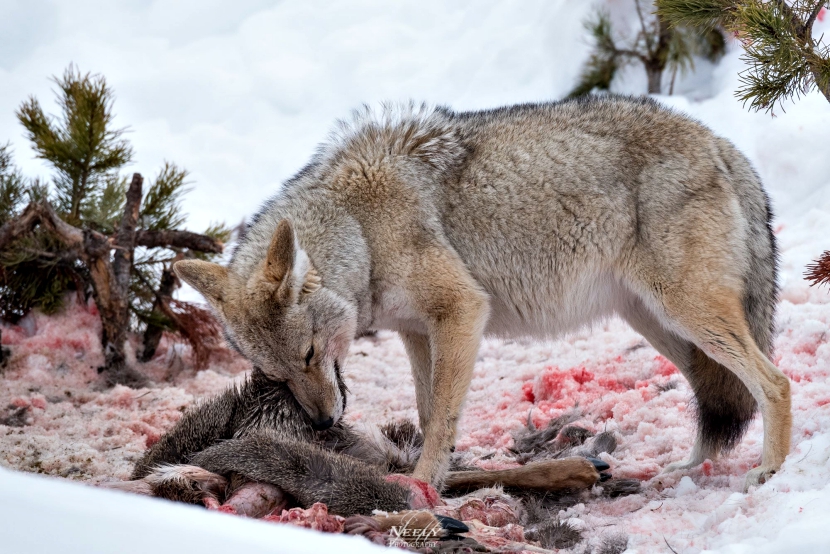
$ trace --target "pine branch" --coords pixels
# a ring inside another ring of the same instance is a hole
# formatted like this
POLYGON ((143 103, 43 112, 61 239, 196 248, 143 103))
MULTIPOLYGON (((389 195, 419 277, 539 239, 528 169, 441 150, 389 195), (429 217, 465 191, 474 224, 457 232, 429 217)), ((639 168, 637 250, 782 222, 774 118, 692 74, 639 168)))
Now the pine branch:
POLYGON ((746 50, 743 59, 750 67, 741 74, 742 86, 735 95, 753 110, 770 110, 784 99, 796 97, 815 86, 830 103, 830 48, 824 47, 812 37, 812 25, 827 0, 801 0, 790 3, 784 0, 656 0, 659 14, 674 25, 687 25, 702 28, 712 28, 719 25, 737 34, 746 50))
POLYGON ((180 227, 185 222, 185 217, 182 213, 180 205, 181 196, 188 191, 187 171, 169 162, 165 162, 164 166, 157 177, 151 184, 145 197, 140 217, 141 227, 150 230, 160 230, 180 227))
POLYGON ((75 248, 83 248, 84 240, 84 232, 79 229, 65 223, 59 218, 52 207, 47 203, 30 203, 21 215, 5 223, 0 229, 0 250, 6 249, 10 243, 30 233, 39 224, 43 224, 58 235, 68 246, 75 248))
POLYGON ((80 73, 74 66, 70 66, 61 78, 55 78, 54 82, 58 85, 57 98, 62 113, 59 121, 45 114, 37 99, 31 97, 21 105, 17 113, 18 118, 23 125, 38 157, 47 160, 57 171, 55 183, 57 205, 66 215, 68 222, 77 225, 81 223, 81 213, 93 193, 106 182, 106 176, 132 160, 133 152, 127 141, 121 138, 125 129, 112 129, 112 119, 113 93, 101 76, 80 73))
POLYGON ((713 29, 719 25, 723 25, 733 21, 737 2, 733 0, 655 0, 658 16, 664 19, 673 27, 685 26, 704 29, 713 29))
POLYGON ((170 230, 153 231, 151 230, 139 230, 136 234, 136 246, 141 246, 149 248, 161 247, 186 248, 191 250, 209 253, 220 254, 223 250, 223 243, 208 236, 188 231, 170 230))
POLYGON ((25 190, 24 179, 12 162, 10 144, 0 145, 0 224, 4 223, 16 215, 25 195, 25 190))
POLYGON ((826 284, 830 284, 830 251, 826 251, 815 263, 807 266, 807 271, 804 278, 811 282, 811 286, 826 284))
POLYGON ((105 184, 91 195, 82 212, 82 220, 85 225, 103 233, 110 234, 114 233, 122 216, 128 187, 126 179, 115 174, 110 174, 105 179, 105 184))

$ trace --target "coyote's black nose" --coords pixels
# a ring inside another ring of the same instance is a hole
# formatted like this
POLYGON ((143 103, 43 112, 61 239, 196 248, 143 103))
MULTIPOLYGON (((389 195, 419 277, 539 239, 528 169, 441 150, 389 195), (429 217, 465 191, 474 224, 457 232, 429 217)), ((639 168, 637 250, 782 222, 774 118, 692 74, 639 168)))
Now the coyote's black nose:
POLYGON ((333 425, 334 421, 332 417, 330 417, 325 420, 317 422, 311 423, 314 430, 320 431, 328 429, 333 425))

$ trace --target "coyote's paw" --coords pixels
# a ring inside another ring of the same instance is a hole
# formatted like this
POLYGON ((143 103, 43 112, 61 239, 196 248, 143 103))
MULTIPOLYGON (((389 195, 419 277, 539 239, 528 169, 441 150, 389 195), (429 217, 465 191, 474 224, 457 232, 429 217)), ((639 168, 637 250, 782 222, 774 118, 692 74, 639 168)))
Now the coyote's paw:
POLYGON ((778 467, 764 466, 759 466, 747 472, 744 487, 744 492, 748 491, 750 487, 764 484, 776 473, 779 468, 778 467))
POLYGON ((702 462, 695 459, 689 459, 682 462, 677 462, 667 465, 662 471, 663 474, 670 473, 677 471, 691 469, 701 464, 702 462))

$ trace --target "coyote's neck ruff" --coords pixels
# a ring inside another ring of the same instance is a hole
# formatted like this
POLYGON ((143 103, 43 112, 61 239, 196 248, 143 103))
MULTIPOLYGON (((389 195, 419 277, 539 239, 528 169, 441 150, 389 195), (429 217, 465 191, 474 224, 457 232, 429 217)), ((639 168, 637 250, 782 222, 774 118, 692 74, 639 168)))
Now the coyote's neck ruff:
POLYGON ((736 444, 759 404, 766 429, 762 464, 749 473, 747 484, 759 483, 780 467, 788 451, 791 421, 788 379, 769 361, 776 294, 776 253, 767 198, 749 163, 732 145, 699 124, 649 101, 610 97, 464 113, 429 108, 388 110, 375 117, 366 110, 341 127, 302 171, 284 185, 253 220, 227 268, 198 261, 178 262, 176 272, 208 298, 226 327, 228 339, 270 377, 286 382, 316 428, 326 428, 341 419, 345 399, 339 371, 353 337, 370 328, 398 330, 411 360, 424 448, 414 476, 440 485, 454 441, 457 423, 482 335, 552 337, 611 314, 619 314, 683 371, 695 391, 700 425, 696 445, 684 467, 691 467, 736 444))

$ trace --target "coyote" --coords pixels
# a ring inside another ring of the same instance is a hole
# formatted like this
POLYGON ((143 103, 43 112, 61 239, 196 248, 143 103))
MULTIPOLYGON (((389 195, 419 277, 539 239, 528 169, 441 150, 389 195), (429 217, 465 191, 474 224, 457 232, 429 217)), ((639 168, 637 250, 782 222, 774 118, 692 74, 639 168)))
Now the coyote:
POLYGON ((360 111, 341 125, 306 165, 255 215, 227 267, 198 260, 179 261, 174 267, 178 275, 206 297, 224 324, 229 342, 273 379, 284 381, 318 429, 330 427, 341 418, 345 400, 340 373, 352 338, 372 328, 398 331, 411 361, 420 425, 426 440, 413 476, 440 487, 445 476, 461 410, 483 335, 553 337, 617 313, 683 372, 695 393, 699 426, 689 460, 669 465, 667 470, 693 467, 736 445, 759 404, 764 423, 762 463, 747 474, 746 486, 762 483, 781 466, 789 450, 791 424, 789 380, 770 361, 777 290, 777 256, 768 197, 748 161, 735 147, 700 124, 648 100, 609 96, 460 113, 446 108, 408 107, 360 111))
MULTIPOLYGON (((153 495, 184 502, 216 506, 223 501, 245 515, 259 517, 291 501, 307 509, 319 501, 326 504, 330 512, 343 516, 370 515, 375 510, 397 512, 429 508, 438 497, 425 494, 423 484, 399 474, 411 472, 422 445, 422 436, 414 425, 408 422, 388 425, 373 432, 359 432, 342 421, 318 432, 285 383, 272 381, 256 368, 240 387, 233 387, 187 411, 135 464, 131 481, 106 485, 113 488, 153 495)), ((610 478, 608 464, 596 458, 599 453, 613 450, 616 444, 610 433, 600 433, 582 447, 587 432, 579 428, 567 428, 581 435, 573 448, 561 447, 550 460, 532 461, 518 468, 486 471, 459 466, 446 480, 446 487, 460 492, 499 485, 523 491, 566 491, 583 489, 610 478)), ((550 431, 532 434, 523 441, 523 450, 535 451, 559 434, 559 427, 553 426, 550 431)), ((438 519, 442 525, 460 522, 438 519)))

